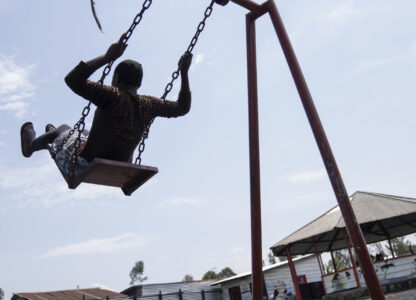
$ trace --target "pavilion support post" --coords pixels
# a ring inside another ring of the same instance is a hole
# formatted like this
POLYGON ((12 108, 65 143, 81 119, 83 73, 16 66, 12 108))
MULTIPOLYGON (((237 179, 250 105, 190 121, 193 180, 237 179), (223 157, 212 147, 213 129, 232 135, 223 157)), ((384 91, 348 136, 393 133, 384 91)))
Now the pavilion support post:
POLYGON ((358 289, 359 288, 361 288, 361 284, 360 283, 358 274, 355 261, 353 256, 352 253, 350 244, 348 238, 347 232, 345 228, 343 228, 343 233, 345 242, 347 246, 349 253, 351 262, 353 269, 354 274, 358 289))
POLYGON ((274 1, 268 0, 268 11, 290 69, 307 116, 316 141, 329 177, 351 240, 359 259, 367 286, 372 299, 384 300, 385 297, 383 292, 368 251, 364 238, 353 210, 349 198, 336 162, 315 106, 296 56, 279 13, 274 1))
POLYGON ((338 271, 337 268, 334 257, 332 248, 330 251, 332 263, 335 273, 336 272, 338 271))
MULTIPOLYGON (((286 248, 286 253, 291 274, 293 283, 295 288, 296 296, 296 297, 298 300, 302 300, 301 292, 300 289, 297 276, 295 265, 294 265, 291 253, 290 246, 291 245, 287 245, 286 248)), ((253 298, 253 300, 255 299, 257 298, 253 298)))
POLYGON ((251 258, 252 266, 252 299, 263 299, 262 252, 261 208, 260 177, 260 161, 259 140, 258 117, 258 103, 257 80, 256 46, 255 19, 248 13, 246 19, 247 51, 248 96, 249 126, 249 147, 250 165, 251 217, 251 258))
POLYGON ((314 238, 313 237, 313 242, 315 253, 319 266, 320 272, 321 272, 321 276, 323 276, 323 272, 321 262, 317 249, 316 243, 314 238))
POLYGON ((388 239, 388 242, 390 250, 391 253, 393 258, 395 258, 395 255, 394 250, 392 246, 391 241, 392 240, 388 239))
POLYGON ((320 269, 322 282, 323 286, 324 293, 326 296, 326 290, 325 283, 323 279, 324 274, 323 272, 323 268, 322 259, 318 252, 317 246, 316 243, 314 236, 313 238, 313 242, 315 253, 319 266, 320 269))

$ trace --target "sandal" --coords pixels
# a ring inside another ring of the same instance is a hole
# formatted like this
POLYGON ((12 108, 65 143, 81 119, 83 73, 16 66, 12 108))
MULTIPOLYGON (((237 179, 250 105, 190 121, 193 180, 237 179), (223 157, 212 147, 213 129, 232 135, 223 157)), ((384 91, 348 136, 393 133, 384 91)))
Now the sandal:
POLYGON ((35 133, 33 125, 31 122, 27 122, 22 125, 20 133, 21 137, 21 150, 24 157, 29 157, 31 156, 33 152, 31 149, 31 144, 34 139, 35 139, 35 133))

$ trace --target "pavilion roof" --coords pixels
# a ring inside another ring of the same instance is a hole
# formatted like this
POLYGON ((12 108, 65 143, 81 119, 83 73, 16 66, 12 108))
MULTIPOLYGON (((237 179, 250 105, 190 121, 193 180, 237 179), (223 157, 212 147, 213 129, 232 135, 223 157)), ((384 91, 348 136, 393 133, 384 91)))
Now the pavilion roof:
MULTIPOLYGON (((382 194, 356 191, 350 198, 351 203, 357 219, 367 243, 372 243, 397 237, 409 234, 416 232, 416 199, 382 194)), ((322 252, 347 248, 343 235, 342 229, 346 227, 340 211, 339 206, 335 206, 324 214, 298 230, 274 245, 271 248, 276 256, 282 256, 286 255, 286 246, 290 245, 292 255, 303 255, 315 252, 314 245, 315 240, 318 252, 322 252)))

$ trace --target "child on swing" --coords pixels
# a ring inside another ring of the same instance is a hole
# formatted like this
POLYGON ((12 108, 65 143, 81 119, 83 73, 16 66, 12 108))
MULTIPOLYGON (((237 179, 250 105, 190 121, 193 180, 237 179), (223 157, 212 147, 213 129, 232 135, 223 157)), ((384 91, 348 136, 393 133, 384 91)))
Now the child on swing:
MULTIPOLYGON (((187 52, 182 56, 178 63, 181 76, 181 87, 177 102, 167 101, 151 96, 138 95, 137 91, 141 85, 143 74, 142 65, 132 60, 125 60, 118 64, 114 71, 111 87, 87 80, 97 69, 118 58, 122 55, 127 46, 122 43, 124 34, 118 42, 111 45, 105 54, 86 62, 80 62, 65 78, 67 85, 77 94, 90 101, 97 106, 90 132, 84 130, 81 140, 81 146, 77 154, 79 155, 75 168, 77 173, 83 169, 95 158, 101 158, 131 163, 134 151, 140 141, 145 129, 155 117, 159 116, 168 118, 182 116, 189 112, 191 104, 191 94, 189 85, 188 74, 192 59, 192 54, 187 52)), ((70 159, 75 149, 75 142, 78 132, 74 133, 61 149, 58 149, 71 129, 68 125, 62 125, 57 128, 49 124, 45 128, 46 133, 37 138, 32 122, 25 122, 21 128, 21 146, 23 156, 30 157, 33 152, 46 149, 55 154, 55 161, 67 176, 70 169, 70 159)))

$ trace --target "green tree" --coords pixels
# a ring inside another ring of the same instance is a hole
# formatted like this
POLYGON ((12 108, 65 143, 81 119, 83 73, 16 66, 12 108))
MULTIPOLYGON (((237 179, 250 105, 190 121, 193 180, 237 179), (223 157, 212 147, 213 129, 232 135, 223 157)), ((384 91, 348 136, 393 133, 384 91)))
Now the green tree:
POLYGON ((215 271, 214 270, 210 270, 208 271, 203 275, 202 280, 208 280, 217 279, 217 275, 215 271))
POLYGON ((227 267, 223 269, 217 274, 217 279, 223 279, 236 275, 236 273, 234 273, 232 269, 228 267, 227 267))
POLYGON ((406 237, 397 237, 399 238, 395 238, 391 239, 391 242, 393 250, 396 256, 400 256, 408 254, 411 252, 411 247, 412 245, 410 241, 406 241, 405 238, 406 237))
MULTIPOLYGON (((333 251, 334 256, 334 260, 336 268, 339 271, 347 268, 351 266, 351 262, 348 251, 344 249, 344 250, 333 251)), ((327 264, 324 264, 325 271, 326 273, 330 273, 335 271, 333 265, 332 259, 330 260, 329 260, 327 264)))
POLYGON ((182 282, 192 282, 194 279, 192 275, 188 274, 186 274, 183 279, 182 282))
POLYGON ((269 250, 267 257, 268 255, 268 259, 269 265, 275 264, 276 263, 276 259, 272 252, 270 251, 269 250))
POLYGON ((0 287, 0 300, 2 300, 4 296, 4 292, 0 287))
POLYGON ((142 282, 146 280, 147 280, 147 276, 143 277, 144 267, 144 262, 140 260, 136 262, 130 273, 130 276, 131 280, 130 285, 132 285, 136 282, 142 282))
POLYGON ((233 276, 237 274, 230 268, 228 267, 224 267, 218 274, 215 271, 215 269, 212 269, 208 271, 203 275, 202 280, 206 280, 221 279, 227 278, 233 276))

